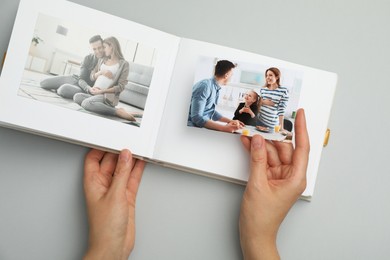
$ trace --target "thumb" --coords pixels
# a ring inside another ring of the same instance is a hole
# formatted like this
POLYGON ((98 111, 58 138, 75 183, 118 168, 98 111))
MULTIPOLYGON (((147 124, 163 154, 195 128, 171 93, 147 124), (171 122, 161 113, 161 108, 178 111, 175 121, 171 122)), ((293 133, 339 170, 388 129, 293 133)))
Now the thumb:
POLYGON ((119 156, 115 171, 113 177, 110 189, 114 192, 124 192, 126 189, 132 166, 132 155, 130 151, 126 149, 125 149, 123 150, 122 150, 119 156))
POLYGON ((267 155, 266 146, 264 138, 260 135, 255 135, 252 137, 251 146, 251 168, 248 183, 262 183, 267 180, 267 173, 266 175, 267 167, 267 155))

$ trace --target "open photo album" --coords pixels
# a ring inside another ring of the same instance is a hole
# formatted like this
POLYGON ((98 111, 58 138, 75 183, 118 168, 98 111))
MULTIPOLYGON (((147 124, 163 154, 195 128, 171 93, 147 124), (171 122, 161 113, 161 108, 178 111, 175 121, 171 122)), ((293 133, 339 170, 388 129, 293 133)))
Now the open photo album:
POLYGON ((115 16, 67 1, 21 0, 0 79, 0 86, 3 98, 0 104, 0 125, 19 130, 69 142, 110 151, 118 151, 127 147, 139 158, 166 166, 210 177, 245 185, 249 174, 249 158, 240 141, 240 135, 252 136, 258 134, 273 142, 294 142, 294 124, 298 108, 305 108, 311 147, 307 176, 307 187, 301 198, 310 199, 313 193, 323 145, 337 80, 336 74, 261 55, 197 40, 182 38, 115 16))

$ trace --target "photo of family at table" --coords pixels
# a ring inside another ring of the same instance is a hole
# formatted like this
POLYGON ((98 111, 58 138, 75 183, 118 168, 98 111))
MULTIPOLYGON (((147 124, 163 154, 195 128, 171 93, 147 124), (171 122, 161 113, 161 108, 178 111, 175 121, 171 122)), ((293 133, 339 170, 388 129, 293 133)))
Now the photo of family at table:
POLYGON ((253 64, 209 57, 200 57, 198 64, 191 96, 187 126, 196 127, 251 136, 258 133, 271 140, 292 140, 295 115, 298 105, 303 76, 303 72, 298 70, 282 68, 266 64, 253 64))

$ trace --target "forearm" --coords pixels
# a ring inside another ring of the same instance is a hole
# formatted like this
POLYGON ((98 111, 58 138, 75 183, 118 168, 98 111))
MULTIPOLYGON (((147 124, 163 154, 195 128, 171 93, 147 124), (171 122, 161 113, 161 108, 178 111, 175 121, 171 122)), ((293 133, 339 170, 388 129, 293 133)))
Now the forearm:
POLYGON ((112 233, 113 227, 108 225, 101 222, 94 222, 91 220, 88 221, 95 224, 92 225, 90 224, 88 249, 83 258, 83 260, 100 260, 106 259, 121 260, 128 259, 129 256, 132 250, 132 248, 129 250, 124 250, 124 238, 120 234, 123 230, 118 228, 117 230, 120 231, 118 234, 112 233), (96 226, 104 226, 104 228, 96 228, 96 226))
POLYGON ((91 81, 95 81, 96 80, 95 75, 95 74, 99 72, 99 62, 90 73, 90 79, 91 81))
POLYGON ((117 91, 113 88, 106 88, 108 89, 104 89, 103 88, 102 93, 114 93, 117 91))
POLYGON ((263 98, 260 98, 259 103, 258 101, 259 109, 263 104, 263 98))
POLYGON ((276 243, 276 237, 268 237, 270 238, 259 239, 255 239, 248 241, 243 241, 241 242, 242 246, 242 251, 244 260, 279 260, 280 258, 277 248, 276 243))
POLYGON ((280 116, 279 117, 279 124, 281 127, 281 129, 284 129, 284 116, 282 115, 280 116))
POLYGON ((89 93, 90 88, 91 90, 91 86, 89 86, 85 80, 81 79, 79 79, 78 84, 80 87, 80 88, 84 90, 84 92, 89 93))
POLYGON ((89 249, 86 254, 83 258, 83 260, 94 260, 115 259, 122 260, 122 258, 119 252, 121 250, 115 250, 118 252, 116 252, 113 250, 107 249, 103 246, 99 249, 89 249))
POLYGON ((208 120, 204 125, 204 127, 209 129, 221 131, 227 131, 226 126, 226 125, 221 124, 212 120, 208 120))
POLYGON ((228 123, 232 120, 230 119, 225 117, 221 117, 218 121, 225 123, 228 123))
MULTIPOLYGON (((123 255, 122 248, 120 244, 116 243, 112 243, 113 241, 112 239, 106 238, 106 241, 94 241, 90 233, 90 241, 88 250, 83 258, 83 260, 93 260, 98 259, 96 260, 110 259, 117 260, 128 259, 128 255, 123 255)), ((100 237, 98 236, 100 235, 101 237, 101 234, 95 235, 95 239, 100 237)))
POLYGON ((251 110, 250 109, 249 113, 252 119, 253 118, 256 116, 254 112, 251 110))

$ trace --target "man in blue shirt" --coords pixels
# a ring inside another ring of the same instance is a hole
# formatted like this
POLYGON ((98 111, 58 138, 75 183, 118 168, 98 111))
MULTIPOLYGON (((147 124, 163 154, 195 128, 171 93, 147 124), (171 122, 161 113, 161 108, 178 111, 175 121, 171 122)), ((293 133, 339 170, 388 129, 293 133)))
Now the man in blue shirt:
POLYGON ((201 80, 193 86, 189 116, 187 125, 189 126, 204 127, 210 129, 227 132, 233 132, 243 127, 243 123, 237 120, 232 120, 222 116, 221 114, 216 111, 216 107, 219 96, 219 90, 230 81, 235 64, 227 60, 219 60, 216 65, 213 78, 201 80), (225 125, 218 122, 226 123, 225 125))

